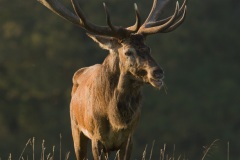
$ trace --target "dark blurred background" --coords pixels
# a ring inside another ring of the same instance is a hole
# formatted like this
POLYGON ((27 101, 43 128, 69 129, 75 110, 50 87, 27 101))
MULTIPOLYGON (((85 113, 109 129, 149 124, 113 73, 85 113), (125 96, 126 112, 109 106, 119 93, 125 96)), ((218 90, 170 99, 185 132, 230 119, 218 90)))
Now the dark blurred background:
MULTIPOLYGON (((209 1, 189 0, 186 21, 176 31, 166 34, 159 34, 148 37, 147 43, 152 49, 152 55, 165 71, 165 82, 167 86, 167 93, 163 90, 158 91, 149 86, 143 87, 144 100, 143 100, 141 120, 135 133, 133 159, 140 159, 147 144, 147 154, 150 154, 151 146, 154 140, 153 159, 159 159, 160 149, 167 143, 167 152, 172 153, 175 145, 175 156, 181 155, 192 160, 199 159, 203 156, 204 147, 210 144, 216 139, 220 139, 213 152, 209 155, 211 159, 226 159, 227 153, 227 145, 229 141, 230 159, 240 159, 240 71, 240 20, 240 0, 213 0, 209 1)), ((0 159, 6 159, 11 152, 13 159, 17 159, 20 155, 29 138, 35 137, 35 154, 40 156, 42 140, 45 140, 46 152, 51 152, 52 146, 56 146, 56 155, 59 151, 61 142, 63 155, 70 150, 70 159, 75 159, 70 128, 69 107, 73 73, 80 68, 102 62, 108 53, 101 49, 85 35, 83 30, 64 20, 51 12, 35 0, 31 1, 14 0, 14 2, 0 0, 0 159), (60 142, 60 133, 62 137, 60 142)), ((135 20, 133 5, 135 1, 138 5, 144 21, 152 5, 152 1, 146 0, 105 0, 110 10, 115 25, 130 26, 135 20)), ((105 17, 102 5, 103 0, 81 0, 81 5, 90 21, 98 24, 105 25, 105 17)), ((165 15, 173 13, 175 5, 174 0, 167 7, 165 15)), ((70 2, 66 0, 60 1, 70 8, 70 2)))

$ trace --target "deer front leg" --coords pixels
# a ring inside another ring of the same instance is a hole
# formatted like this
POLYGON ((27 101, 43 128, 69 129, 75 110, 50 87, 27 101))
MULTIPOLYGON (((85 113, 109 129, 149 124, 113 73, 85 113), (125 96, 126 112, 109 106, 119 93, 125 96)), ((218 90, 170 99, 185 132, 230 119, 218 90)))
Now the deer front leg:
POLYGON ((87 145, 88 139, 79 129, 77 125, 72 126, 72 133, 74 144, 74 146, 76 157, 77 160, 87 160, 87 145))
POLYGON ((108 153, 105 152, 104 147, 98 140, 93 140, 92 138, 92 152, 94 160, 108 160, 108 153))
POLYGON ((132 150, 133 142, 132 144, 132 139, 130 136, 127 141, 123 144, 117 154, 118 154, 118 160, 130 160, 132 150))

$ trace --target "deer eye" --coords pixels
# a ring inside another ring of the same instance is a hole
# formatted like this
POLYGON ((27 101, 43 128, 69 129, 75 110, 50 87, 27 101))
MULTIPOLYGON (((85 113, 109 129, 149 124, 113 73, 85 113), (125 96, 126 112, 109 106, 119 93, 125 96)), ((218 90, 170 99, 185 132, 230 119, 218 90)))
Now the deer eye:
POLYGON ((125 55, 128 56, 132 56, 133 54, 133 52, 132 51, 129 51, 125 52, 125 55))

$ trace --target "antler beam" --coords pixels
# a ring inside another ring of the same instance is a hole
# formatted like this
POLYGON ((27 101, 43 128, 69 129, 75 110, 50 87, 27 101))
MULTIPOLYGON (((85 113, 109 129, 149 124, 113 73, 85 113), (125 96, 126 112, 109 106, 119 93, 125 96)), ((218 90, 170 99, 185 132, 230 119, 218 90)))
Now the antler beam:
POLYGON ((179 10, 179 4, 177 1, 176 4, 175 11, 173 15, 165 19, 161 20, 157 20, 162 11, 163 8, 169 0, 162 1, 160 0, 154 0, 152 8, 149 15, 143 25, 141 25, 141 19, 139 13, 138 8, 135 3, 134 6, 136 17, 136 21, 134 25, 127 28, 125 28, 118 26, 114 26, 111 21, 109 11, 105 3, 103 3, 106 15, 106 18, 108 26, 99 26, 92 23, 86 18, 77 0, 71 0, 72 5, 75 12, 75 14, 70 11, 60 3, 56 0, 38 0, 38 1, 57 14, 63 18, 79 26, 84 29, 88 32, 92 34, 118 38, 119 39, 123 39, 129 37, 129 35, 133 33, 140 34, 146 36, 151 34, 171 32, 181 25, 184 20, 186 16, 186 12, 187 8, 186 6, 187 0, 185 0, 179 10))
POLYGON ((105 36, 114 37, 119 39, 123 39, 127 37, 132 33, 133 33, 137 32, 140 26, 140 19, 139 12, 137 8, 136 3, 135 5, 136 21, 134 25, 130 27, 126 28, 115 26, 113 26, 110 19, 110 15, 105 3, 104 4, 104 8, 106 13, 107 21, 108 26, 99 26, 92 23, 86 18, 77 0, 71 0, 72 5, 76 15, 70 11, 60 3, 56 0, 37 0, 49 9, 61 17, 75 24, 84 29, 88 32, 92 34, 95 34, 105 36))

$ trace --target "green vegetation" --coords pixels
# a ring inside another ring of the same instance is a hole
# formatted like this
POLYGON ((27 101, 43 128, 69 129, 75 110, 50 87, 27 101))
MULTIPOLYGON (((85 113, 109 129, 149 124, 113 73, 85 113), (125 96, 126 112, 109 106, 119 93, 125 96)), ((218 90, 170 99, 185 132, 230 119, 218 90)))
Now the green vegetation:
MULTIPOLYGON (((159 159, 159 150, 165 142, 169 146, 177 145, 175 155, 184 155, 190 159, 198 159, 202 156, 203 146, 210 143, 215 139, 220 139, 223 146, 229 141, 231 147, 230 152, 230 159, 239 159, 240 141, 239 137, 240 133, 240 76, 239 72, 240 66, 240 48, 239 43, 240 27, 239 14, 240 2, 236 0, 225 1, 221 0, 201 1, 189 0, 187 18, 183 25, 175 31, 167 34, 160 34, 149 37, 147 42, 152 49, 152 55, 165 71, 165 81, 167 88, 167 95, 164 90, 159 91, 147 86, 143 88, 144 98, 142 109, 142 114, 134 140, 135 144, 133 158, 141 159, 145 146, 155 140, 155 145, 153 149, 152 159, 159 159)), ((25 2, 21 0, 15 0, 13 4, 8 1, 1 1, 0 10, 0 155, 1 159, 7 159, 12 152, 12 159, 17 159, 21 154, 23 146, 30 137, 38 137, 35 143, 41 145, 43 139, 47 140, 46 146, 56 146, 59 142, 59 132, 64 137, 62 141, 62 154, 70 151, 73 157, 73 147, 70 128, 69 107, 72 75, 79 68, 103 62, 106 53, 87 37, 82 30, 55 15, 40 4, 36 0, 25 2)), ((111 13, 114 24, 128 26, 134 22, 133 2, 138 4, 142 17, 146 17, 152 4, 147 0, 106 0, 111 13)), ((84 10, 91 21, 100 24, 105 24, 104 12, 101 1, 90 0, 81 2, 84 10)), ((226 159, 226 147, 223 152, 218 151, 218 160, 226 159)), ((170 12, 174 9, 174 2, 168 5, 170 12)), ((36 155, 41 155, 41 149, 36 149, 36 155)), ((70 7, 68 0, 61 1, 70 7)))

